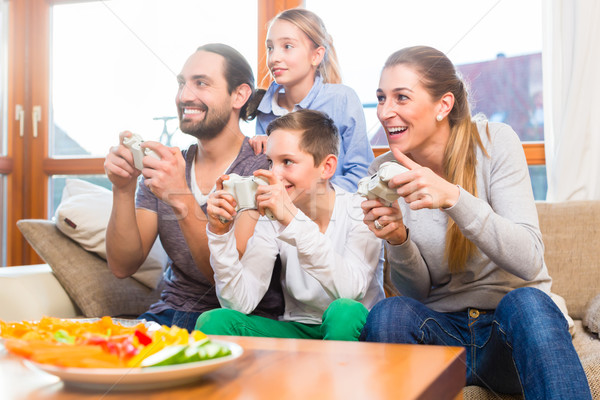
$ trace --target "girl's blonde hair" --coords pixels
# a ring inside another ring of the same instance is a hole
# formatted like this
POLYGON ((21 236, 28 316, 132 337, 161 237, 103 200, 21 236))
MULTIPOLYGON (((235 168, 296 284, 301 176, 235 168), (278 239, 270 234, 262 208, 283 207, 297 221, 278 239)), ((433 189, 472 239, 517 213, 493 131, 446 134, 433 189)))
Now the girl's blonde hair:
MULTIPOLYGON (((383 69, 400 64, 404 64, 413 68, 420 76, 420 82, 435 102, 445 94, 451 92, 455 99, 453 108, 448 115, 448 119, 451 130, 449 140, 445 150, 443 168, 445 177, 449 182, 459 185, 465 190, 477 197, 476 170, 477 161, 476 152, 478 146, 488 156, 481 140, 477 126, 471 115, 467 90, 451 61, 441 52, 430 47, 423 46, 407 47, 394 53, 386 61, 383 69)), ((454 221, 449 218, 446 237, 445 257, 452 273, 464 270, 467 260, 477 252, 476 246, 464 236, 454 221)))
POLYGON ((309 39, 313 42, 316 48, 323 46, 325 50, 324 58, 317 68, 317 70, 325 83, 342 83, 340 70, 332 38, 327 31, 323 22, 320 17, 313 12, 302 8, 295 8, 286 10, 277 15, 270 23, 270 27, 276 20, 284 20, 293 24, 306 34, 309 39))

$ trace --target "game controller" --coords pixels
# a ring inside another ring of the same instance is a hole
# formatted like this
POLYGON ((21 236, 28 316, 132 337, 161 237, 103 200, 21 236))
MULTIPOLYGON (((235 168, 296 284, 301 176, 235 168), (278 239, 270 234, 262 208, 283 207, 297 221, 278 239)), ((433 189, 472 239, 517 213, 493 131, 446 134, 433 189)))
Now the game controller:
POLYGON ((387 206, 389 206, 400 197, 395 189, 389 188, 388 183, 393 177, 409 170, 407 168, 396 162, 390 161, 381 164, 377 173, 369 177, 365 177, 359 180, 357 193, 362 196, 368 199, 379 199, 387 206))
MULTIPOLYGON (((236 201, 235 211, 243 211, 249 209, 257 209, 256 198, 256 190, 259 185, 268 185, 268 182, 259 177, 251 176, 246 176, 244 177, 234 173, 229 174, 229 179, 223 181, 223 189, 232 195, 236 201)), ((274 219, 273 215, 268 209, 264 212, 270 219, 274 219)), ((222 220, 223 223, 227 222, 222 220)))
POLYGON ((140 135, 136 134, 132 134, 132 137, 123 137, 123 143, 132 153, 134 160, 134 164, 135 168, 141 171, 143 169, 143 165, 142 160, 144 156, 151 156, 157 159, 160 159, 159 155, 152 150, 148 148, 142 149, 141 145, 144 141, 140 135))

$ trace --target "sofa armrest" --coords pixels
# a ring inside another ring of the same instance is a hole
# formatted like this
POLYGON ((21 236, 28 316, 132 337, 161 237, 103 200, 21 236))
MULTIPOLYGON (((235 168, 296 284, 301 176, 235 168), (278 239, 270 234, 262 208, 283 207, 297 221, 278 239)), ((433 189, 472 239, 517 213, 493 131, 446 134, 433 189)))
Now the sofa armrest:
POLYGON ((78 244, 60 232, 52 221, 30 219, 17 221, 17 226, 34 249, 51 268, 56 278, 84 316, 89 318, 107 316, 137 316, 143 313, 159 298, 162 287, 155 289, 151 289, 131 277, 120 279, 116 278, 109 270, 105 261, 95 254, 85 250, 78 244))
POLYGON ((0 269, 0 305, 0 319, 7 321, 38 320, 44 316, 67 318, 77 317, 81 313, 60 284, 47 264, 7 267, 0 269))

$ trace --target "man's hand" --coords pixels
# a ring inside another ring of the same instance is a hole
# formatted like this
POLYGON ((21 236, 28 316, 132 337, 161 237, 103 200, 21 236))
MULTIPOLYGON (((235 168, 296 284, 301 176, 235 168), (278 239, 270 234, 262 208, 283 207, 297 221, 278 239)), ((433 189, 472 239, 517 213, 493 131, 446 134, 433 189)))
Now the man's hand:
POLYGON ((180 150, 176 147, 168 147, 158 142, 152 141, 146 141, 142 144, 142 148, 148 148, 154 151, 161 159, 147 156, 143 158, 143 163, 144 167, 142 173, 145 179, 144 183, 157 198, 171 206, 176 211, 181 215, 187 212, 184 200, 188 200, 192 194, 187 184, 185 174, 185 169, 186 165, 180 150))
POLYGON ((138 177, 141 173, 134 166, 134 162, 132 153, 127 147, 123 145, 123 138, 127 137, 131 137, 132 133, 128 131, 124 131, 119 134, 119 145, 111 148, 105 159, 104 168, 107 176, 113 185, 115 189, 120 190, 119 189, 135 191, 138 177))

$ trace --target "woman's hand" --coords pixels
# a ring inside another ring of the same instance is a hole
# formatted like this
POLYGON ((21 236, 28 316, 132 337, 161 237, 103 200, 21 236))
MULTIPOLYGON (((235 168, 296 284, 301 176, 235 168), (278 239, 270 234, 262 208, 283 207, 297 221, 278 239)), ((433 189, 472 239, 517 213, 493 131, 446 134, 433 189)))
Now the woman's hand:
POLYGON ((223 181, 229 179, 229 175, 223 175, 216 180, 216 190, 212 193, 210 195, 207 201, 207 206, 208 228, 211 232, 220 235, 227 233, 230 230, 233 220, 237 213, 235 210, 236 203, 234 197, 228 192, 223 189, 223 181))
POLYGON ((393 202, 390 207, 385 206, 377 199, 373 200, 366 200, 361 203, 361 208, 363 209, 364 217, 363 221, 368 227, 378 238, 383 239, 394 245, 398 245, 404 243, 407 239, 408 233, 403 221, 403 217, 397 201, 393 202))
POLYGON ((458 200, 460 192, 458 186, 447 181, 435 173, 429 168, 421 166, 397 149, 392 148, 395 159, 410 170, 410 171, 397 175, 388 182, 389 188, 396 188, 399 195, 402 196, 411 209, 416 210, 426 208, 434 209, 441 208, 451 208, 458 200))
POLYGON ((258 170, 254 172, 254 176, 262 177, 270 184, 266 185, 259 185, 256 192, 257 207, 260 215, 266 215, 271 216, 286 227, 294 218, 298 211, 289 196, 283 184, 275 175, 272 171, 264 170, 258 170))
POLYGON ((266 150, 266 145, 268 137, 269 136, 263 135, 257 135, 249 139, 249 143, 253 149, 256 155, 258 155, 262 153, 266 150))

